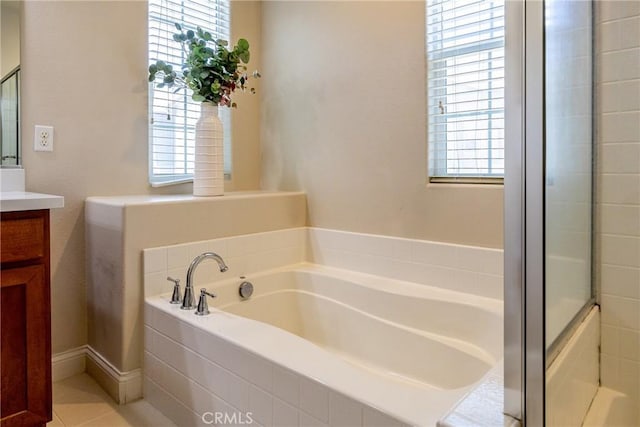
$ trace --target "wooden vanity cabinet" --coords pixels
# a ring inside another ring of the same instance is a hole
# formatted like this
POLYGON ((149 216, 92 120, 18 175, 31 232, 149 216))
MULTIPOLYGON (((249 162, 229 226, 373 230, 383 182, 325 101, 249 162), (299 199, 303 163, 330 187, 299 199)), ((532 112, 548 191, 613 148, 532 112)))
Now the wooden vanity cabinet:
POLYGON ((49 209, 1 213, 0 232, 0 427, 23 426, 45 426, 52 418, 51 369, 50 273, 49 223, 49 209))

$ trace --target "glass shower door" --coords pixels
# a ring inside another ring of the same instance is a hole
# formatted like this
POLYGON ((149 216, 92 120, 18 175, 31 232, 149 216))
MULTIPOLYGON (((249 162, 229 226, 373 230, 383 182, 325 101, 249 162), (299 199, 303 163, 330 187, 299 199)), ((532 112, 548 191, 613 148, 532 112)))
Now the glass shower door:
POLYGON ((505 252, 505 346, 504 361, 505 383, 505 413, 530 425, 545 425, 546 370, 571 328, 593 302, 591 262, 592 240, 592 167, 593 160, 592 91, 592 2, 581 0, 514 1, 506 2, 506 85, 505 252))
POLYGON ((586 305, 590 305, 592 298, 592 270, 591 263, 592 241, 592 175, 593 151, 592 112, 593 108, 592 7, 591 1, 577 0, 546 0, 544 4, 545 22, 545 102, 545 283, 546 349, 551 351, 554 343, 562 342, 562 334, 586 305))

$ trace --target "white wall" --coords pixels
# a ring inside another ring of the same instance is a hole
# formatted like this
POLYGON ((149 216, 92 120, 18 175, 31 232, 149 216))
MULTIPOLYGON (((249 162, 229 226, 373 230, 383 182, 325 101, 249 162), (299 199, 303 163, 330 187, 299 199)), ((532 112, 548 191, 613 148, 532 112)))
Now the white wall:
POLYGON ((627 394, 640 402, 640 40, 640 1, 604 1, 598 3, 597 35, 598 51, 597 74, 597 95, 599 102, 599 129, 598 142, 599 156, 598 193, 599 287, 602 312, 602 342, 601 377, 602 385, 627 394))
MULTIPOLYGON (((66 208, 53 211, 51 217, 52 324, 53 334, 52 345, 54 353, 87 344, 87 310, 85 292, 85 267, 84 202, 88 196, 101 196, 135 194, 191 193, 191 184, 154 189, 147 182, 147 3, 143 1, 29 1, 24 3, 22 67, 23 79, 23 155, 27 190, 64 195, 66 208), (35 124, 55 126, 54 153, 33 152, 31 148, 35 124)), ((247 94, 238 102, 241 107, 234 118, 234 180, 227 190, 258 189, 260 164, 258 145, 259 97, 247 94)), ((252 66, 260 67, 260 4, 256 2, 235 2, 232 9, 234 34, 246 37, 252 44, 252 66)))
POLYGON ((427 173, 425 58, 425 2, 384 1, 376 2, 267 1, 263 5, 263 94, 262 135, 263 165, 262 184, 266 189, 305 190, 308 195, 310 225, 320 227, 491 247, 502 247, 503 193, 502 186, 426 185, 427 173))

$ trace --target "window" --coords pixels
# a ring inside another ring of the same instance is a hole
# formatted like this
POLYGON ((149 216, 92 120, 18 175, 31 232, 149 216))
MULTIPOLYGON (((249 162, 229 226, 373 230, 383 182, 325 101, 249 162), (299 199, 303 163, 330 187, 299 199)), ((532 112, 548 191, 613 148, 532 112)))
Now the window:
POLYGON ((426 40, 428 69, 427 94, 429 162, 429 181, 492 181, 501 179, 504 174, 504 0, 428 0, 426 8, 427 17, 426 40))
MULTIPOLYGON (((158 90, 153 83, 149 85, 149 174, 151 185, 158 185, 188 181, 193 179, 195 135, 195 126, 200 110, 200 104, 191 100, 191 94, 184 90, 174 93, 174 89, 163 88, 158 90)), ((185 55, 178 43, 173 40, 173 34, 177 32, 175 23, 181 23, 184 29, 195 29, 199 26, 218 38, 230 40, 230 8, 228 0, 149 0, 149 63, 161 60, 173 65, 176 70, 180 70, 185 55)), ((231 114, 229 108, 219 108, 219 114, 224 126, 225 174, 231 174, 231 114)))

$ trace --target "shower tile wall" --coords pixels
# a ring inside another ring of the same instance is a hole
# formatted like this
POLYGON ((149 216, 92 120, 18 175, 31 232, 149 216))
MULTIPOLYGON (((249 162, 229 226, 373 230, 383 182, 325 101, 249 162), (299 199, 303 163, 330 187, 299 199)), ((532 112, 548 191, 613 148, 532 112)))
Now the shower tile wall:
POLYGON ((599 169, 597 190, 598 204, 598 240, 599 250, 598 277, 602 313, 601 346, 601 381, 603 386, 620 391, 635 399, 640 398, 640 1, 597 1, 597 23, 596 30, 597 66, 598 136, 599 169))

